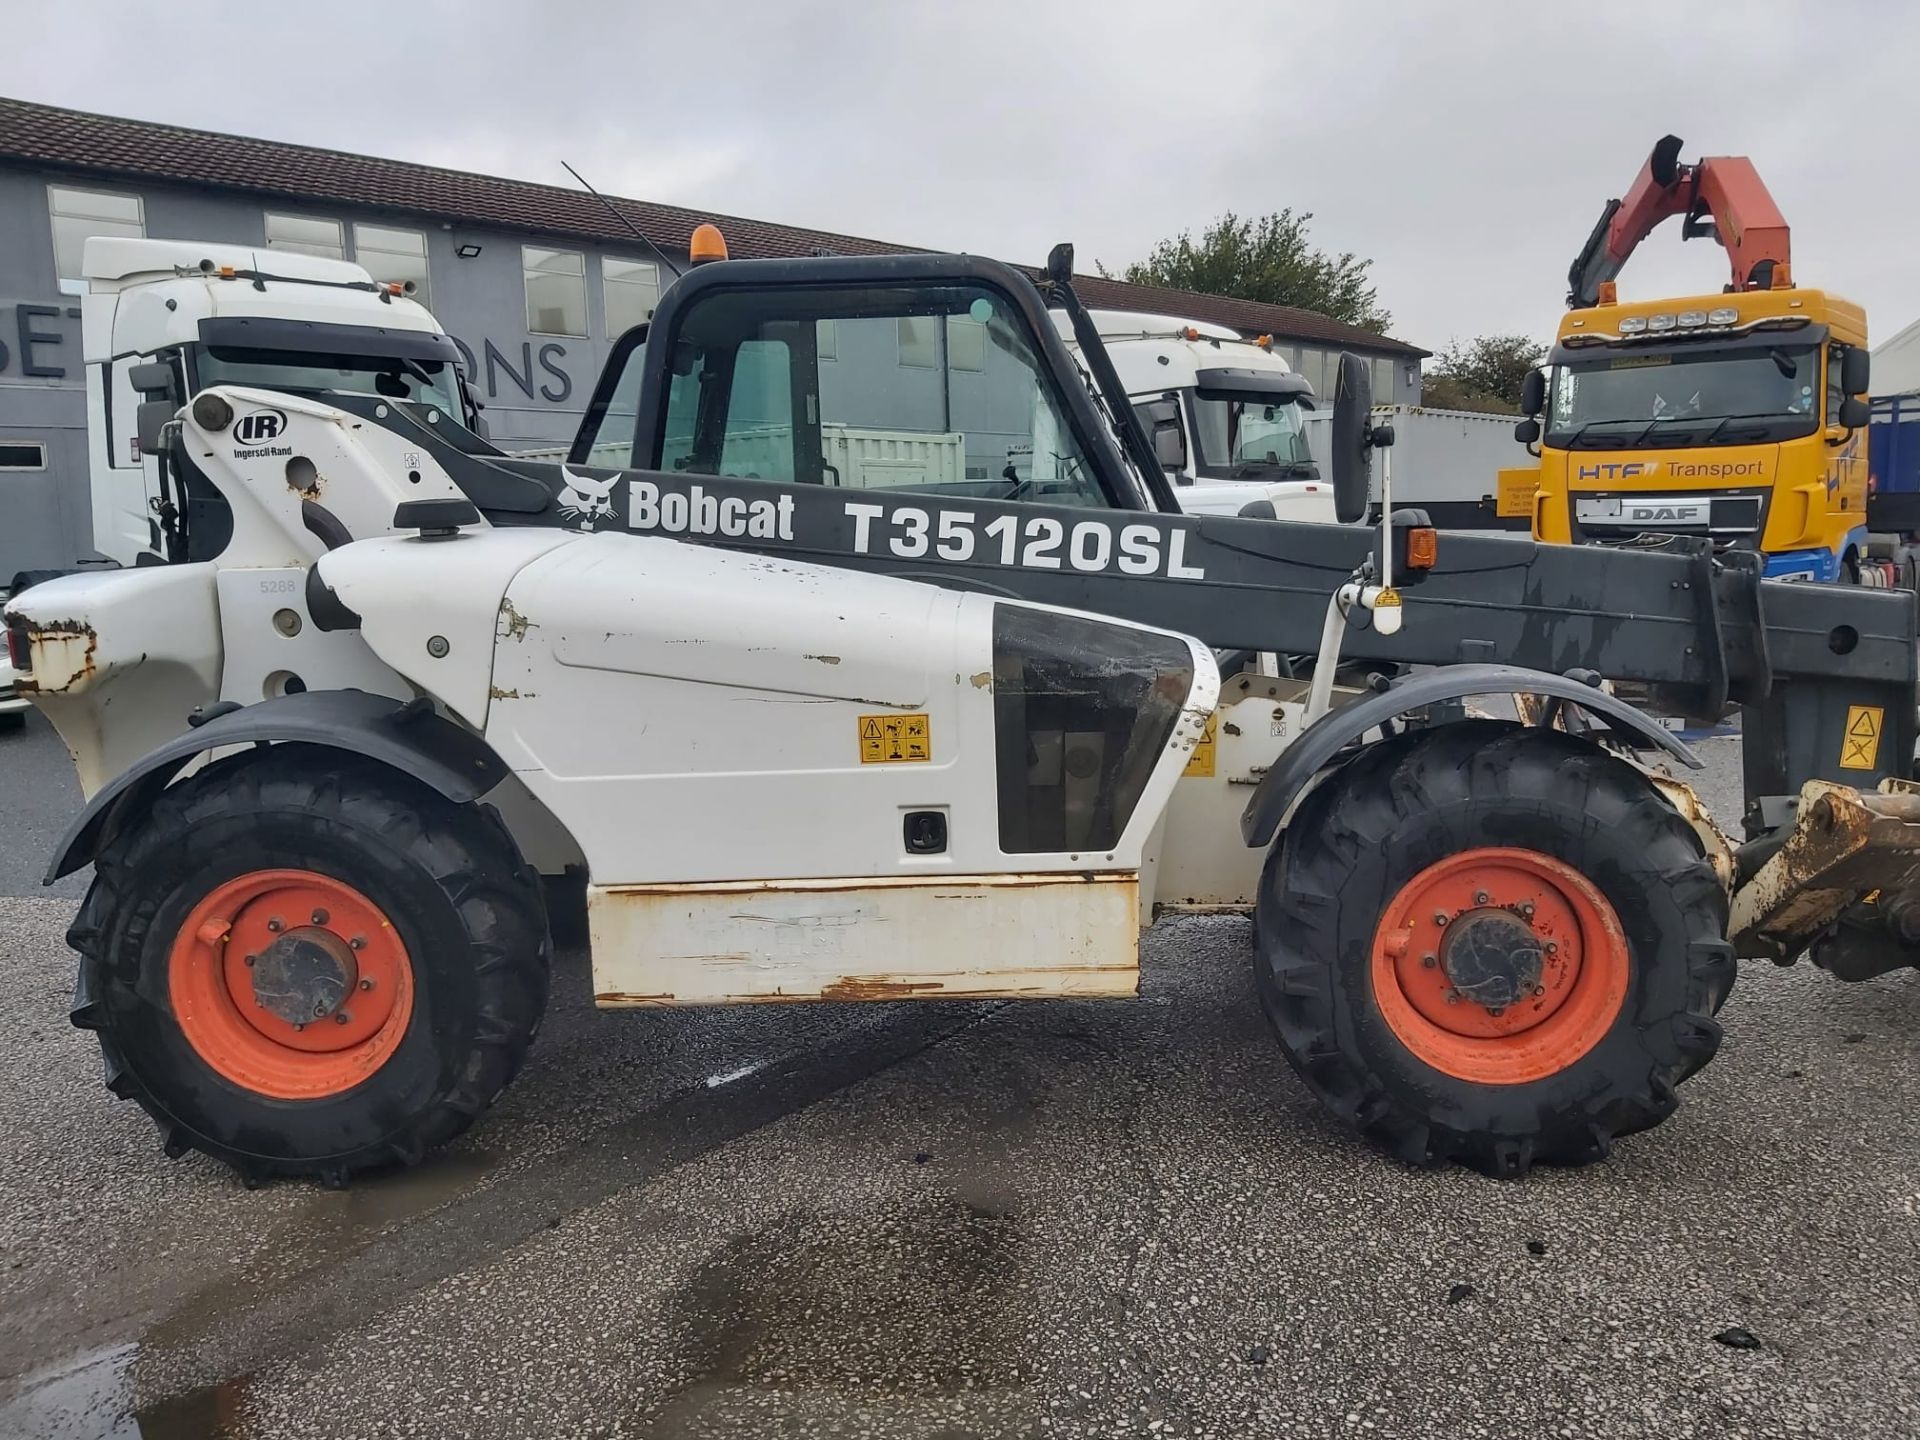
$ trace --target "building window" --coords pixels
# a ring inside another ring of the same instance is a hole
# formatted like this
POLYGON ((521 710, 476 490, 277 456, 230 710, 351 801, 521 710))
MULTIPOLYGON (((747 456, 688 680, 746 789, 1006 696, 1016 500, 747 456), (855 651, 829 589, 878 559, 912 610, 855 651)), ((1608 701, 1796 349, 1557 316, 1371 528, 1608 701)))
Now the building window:
POLYGON ((1371 386, 1373 404, 1383 405, 1393 403, 1394 389, 1394 368, 1392 360, 1382 357, 1372 357, 1371 362, 1372 375, 1371 386))
POLYGON ((46 446, 40 442, 0 440, 0 471, 43 471, 46 467, 46 446))
POLYGON ((948 321, 948 363, 951 370, 979 372, 985 370, 986 352, 986 325, 969 317, 949 316, 948 321))
POLYGON ((655 263, 602 256, 601 262, 603 289, 603 315, 606 338, 612 339, 650 320, 659 296, 659 273, 655 263))
POLYGON ((344 226, 340 221, 302 216, 268 213, 265 217, 265 242, 268 247, 322 258, 341 260, 345 258, 344 226))
POLYGON ((523 245, 523 276, 526 300, 528 329, 533 333, 583 338, 587 336, 587 309, 583 253, 523 245))
POLYGON ((415 287, 413 299, 430 307, 430 286, 426 235, 422 232, 356 223, 353 228, 356 261, 379 282, 412 282, 415 287))
POLYGON ((1297 370, 1308 382, 1317 397, 1329 403, 1333 399, 1327 352, 1311 346, 1301 346, 1297 370))
POLYGON ((47 192, 57 275, 62 291, 70 294, 82 289, 82 265, 84 241, 89 237, 144 238, 143 200, 137 196, 97 192, 50 185, 47 192))
POLYGON ((933 317, 922 315, 898 316, 896 327, 898 347, 898 362, 902 367, 933 368, 937 361, 937 333, 933 317))

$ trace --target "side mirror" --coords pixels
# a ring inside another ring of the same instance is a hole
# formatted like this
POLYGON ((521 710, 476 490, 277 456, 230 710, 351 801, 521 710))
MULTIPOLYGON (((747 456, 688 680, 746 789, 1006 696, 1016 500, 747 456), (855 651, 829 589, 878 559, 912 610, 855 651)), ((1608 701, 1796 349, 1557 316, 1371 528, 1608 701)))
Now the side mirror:
POLYGON ((164 429, 176 418, 179 408, 173 400, 145 401, 136 408, 136 426, 141 455, 157 454, 166 448, 164 429))
POLYGON ((1366 517, 1370 502, 1370 451, 1372 443, 1370 373, 1369 363, 1354 354, 1342 352, 1338 358, 1329 441, 1329 460, 1337 519, 1342 523, 1354 523, 1366 517))
POLYGON ((1183 472, 1187 462, 1187 448, 1176 402, 1170 399, 1146 402, 1138 407, 1140 416, 1149 429, 1156 459, 1164 470, 1174 472, 1183 472))
POLYGON ((1535 444, 1540 440, 1542 432, 1540 421, 1529 415, 1515 424, 1513 432, 1515 440, 1529 446, 1535 444))
POLYGON ((130 387, 134 392, 145 397, 161 397, 178 403, 173 367, 164 361, 152 361, 130 366, 127 373, 130 387))
MULTIPOLYGON (((1870 389, 1870 351, 1855 346, 1844 351, 1842 362, 1842 389, 1847 396, 1857 396, 1865 394, 1870 389)), ((1842 420, 1842 423, 1855 423, 1842 420)))
POLYGON ((1537 368, 1528 371, 1523 380, 1520 401, 1520 409, 1522 414, 1530 416, 1538 415, 1544 406, 1545 398, 1545 373, 1537 368))
POLYGON ((1850 430, 1856 430, 1868 425, 1871 417, 1870 407, 1868 402, 1858 396, 1849 394, 1842 401, 1839 408, 1838 423, 1850 430))
POLYGON ((1046 264, 1046 277, 1055 284, 1066 284, 1070 282, 1073 274, 1075 258, 1074 246, 1069 242, 1060 242, 1050 250, 1046 264))

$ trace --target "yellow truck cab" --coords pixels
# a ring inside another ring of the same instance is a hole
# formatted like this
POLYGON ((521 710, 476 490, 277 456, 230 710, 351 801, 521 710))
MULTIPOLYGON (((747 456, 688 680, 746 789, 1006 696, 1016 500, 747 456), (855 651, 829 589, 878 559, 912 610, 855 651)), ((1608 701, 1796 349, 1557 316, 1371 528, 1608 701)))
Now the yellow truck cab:
POLYGON ((1861 307, 1821 291, 1790 287, 1783 266, 1772 288, 1631 303, 1614 302, 1611 283, 1600 288, 1600 303, 1565 314, 1529 410, 1539 415, 1540 470, 1534 501, 1533 534, 1543 541, 1648 545, 1674 535, 1707 537, 1720 547, 1758 550, 1772 578, 1859 582, 1867 549, 1865 511, 1868 483, 1865 404, 1855 398, 1867 389, 1867 328, 1861 307))

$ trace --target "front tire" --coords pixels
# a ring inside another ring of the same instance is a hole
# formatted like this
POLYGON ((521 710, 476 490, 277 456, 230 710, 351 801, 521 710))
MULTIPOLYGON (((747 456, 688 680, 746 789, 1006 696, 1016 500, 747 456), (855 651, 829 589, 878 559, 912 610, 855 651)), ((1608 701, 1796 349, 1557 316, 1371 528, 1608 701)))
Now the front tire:
POLYGON ((1722 1033, 1712 1017, 1735 978, 1723 890, 1693 830, 1633 766, 1565 733, 1472 720, 1382 742, 1324 782, 1301 805, 1269 862, 1260 892, 1256 968, 1261 1000, 1297 1073, 1333 1112, 1396 1155, 1420 1165, 1457 1161, 1494 1176, 1519 1176, 1535 1162, 1573 1164, 1604 1158, 1614 1138, 1657 1124, 1676 1108, 1675 1087, 1713 1056, 1722 1033))
POLYGON ((454 804, 414 779, 348 753, 285 744, 222 761, 164 791, 145 820, 108 846, 67 940, 82 956, 71 1019, 99 1036, 108 1089, 139 1104, 157 1121, 170 1156, 197 1149, 231 1164, 247 1181, 309 1175, 337 1185, 358 1171, 412 1163, 469 1127, 513 1078, 538 1027, 547 994, 549 947, 538 879, 492 811, 454 804))

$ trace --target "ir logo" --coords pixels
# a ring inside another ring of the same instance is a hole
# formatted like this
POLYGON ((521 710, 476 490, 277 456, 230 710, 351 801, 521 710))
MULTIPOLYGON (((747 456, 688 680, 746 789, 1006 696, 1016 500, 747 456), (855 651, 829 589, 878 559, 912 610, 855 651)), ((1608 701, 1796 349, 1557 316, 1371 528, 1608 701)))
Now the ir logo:
POLYGON ((248 445, 261 445, 276 438, 287 428, 287 419, 284 413, 276 410, 257 410, 242 417, 235 424, 234 435, 237 442, 248 445))

